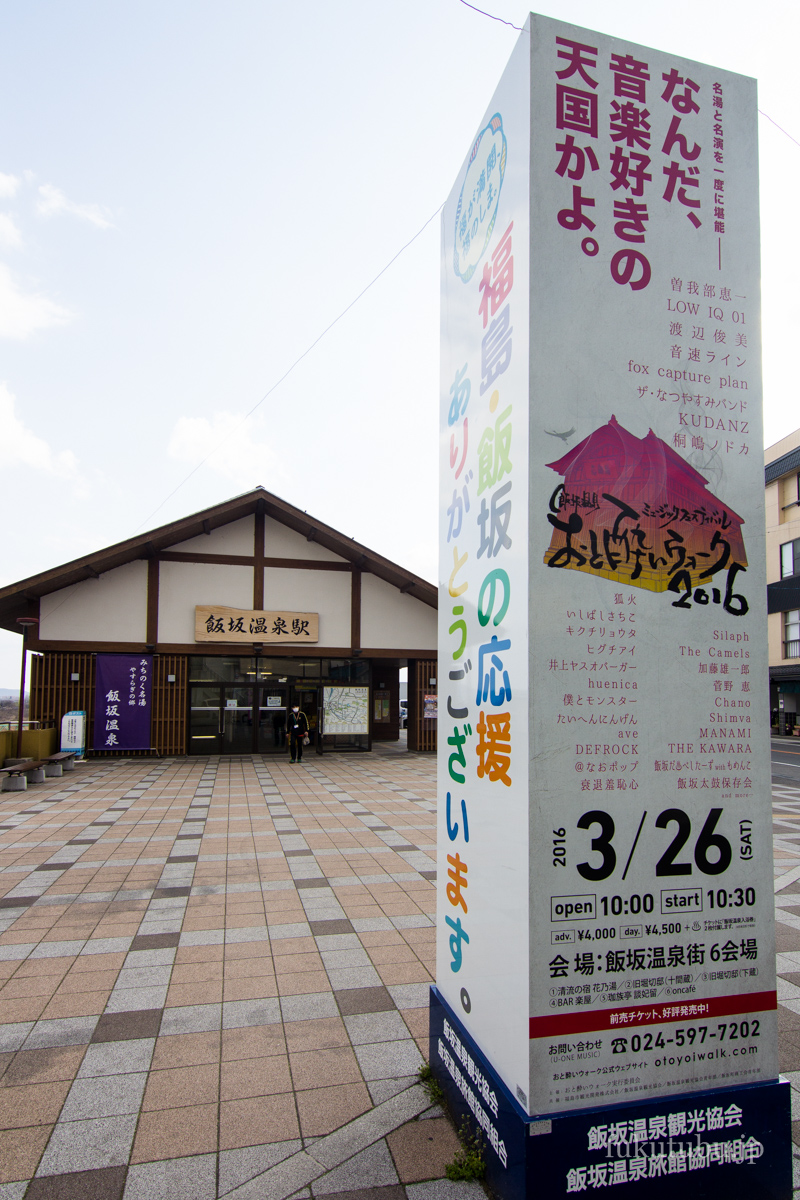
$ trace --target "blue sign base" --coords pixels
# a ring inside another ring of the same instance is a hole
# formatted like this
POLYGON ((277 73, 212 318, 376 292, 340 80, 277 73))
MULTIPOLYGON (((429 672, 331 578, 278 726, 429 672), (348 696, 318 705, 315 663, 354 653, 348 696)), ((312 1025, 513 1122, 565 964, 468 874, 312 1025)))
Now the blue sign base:
POLYGON ((464 1120, 482 1133, 487 1183, 499 1200, 550 1200, 618 1185, 620 1198, 703 1200, 723 1194, 727 1200, 792 1200, 790 1084, 780 1080, 584 1110, 548 1117, 530 1118, 514 1098, 435 987, 430 988, 430 1065, 459 1127, 464 1120))

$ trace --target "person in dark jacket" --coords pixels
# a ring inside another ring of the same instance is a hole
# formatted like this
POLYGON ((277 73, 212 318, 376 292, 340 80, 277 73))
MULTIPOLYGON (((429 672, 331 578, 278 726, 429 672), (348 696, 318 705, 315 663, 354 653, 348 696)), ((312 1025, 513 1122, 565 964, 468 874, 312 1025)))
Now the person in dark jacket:
POLYGON ((288 713, 286 725, 289 743, 290 763, 302 762, 302 757, 304 740, 310 730, 306 715, 300 710, 298 705, 294 705, 288 713))

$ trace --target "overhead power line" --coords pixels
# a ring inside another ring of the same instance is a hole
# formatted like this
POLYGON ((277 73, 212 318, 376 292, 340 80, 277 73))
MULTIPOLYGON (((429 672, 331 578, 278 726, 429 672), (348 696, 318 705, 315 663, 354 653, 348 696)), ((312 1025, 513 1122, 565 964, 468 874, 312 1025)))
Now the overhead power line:
POLYGON ((405 243, 374 277, 358 294, 328 325, 263 395, 231 430, 218 442, 213 451, 200 461, 176 486, 165 498, 141 523, 134 531, 135 534, 146 525, 168 502, 209 460, 214 454, 234 436, 265 401, 286 379, 336 325, 359 301, 375 284, 393 264, 419 237, 441 211, 444 206, 443 202, 415 234, 405 243))
POLYGON ((758 112, 769 121, 794 143, 796 145, 800 148, 800 142, 791 135, 772 118, 769 115, 759 108, 758 112))
MULTIPOLYGON (((242 418, 201 461, 197 463, 164 499, 141 523, 134 532, 141 530, 213 456, 217 451, 231 439, 266 400, 273 393, 339 322, 362 298, 394 263, 419 237, 445 206, 441 203, 424 224, 395 254, 376 275, 309 345, 242 418)), ((524 28, 473 5, 467 0, 458 0, 461 4, 482 16, 507 26, 517 31, 524 32, 524 28)), ((789 133, 764 111, 759 108, 758 112, 796 145, 800 148, 800 142, 789 133)))
POLYGON ((472 4, 468 3, 468 0, 460 0, 460 3, 476 12, 489 18, 497 22, 508 26, 518 31, 523 31, 523 27, 517 26, 511 22, 487 12, 479 8, 472 4))

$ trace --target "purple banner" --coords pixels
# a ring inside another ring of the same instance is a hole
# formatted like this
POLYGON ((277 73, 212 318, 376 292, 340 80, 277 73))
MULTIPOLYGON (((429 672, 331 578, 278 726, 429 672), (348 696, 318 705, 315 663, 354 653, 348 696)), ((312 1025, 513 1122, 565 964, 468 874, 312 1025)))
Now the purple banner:
POLYGON ((149 750, 151 746, 151 694, 152 656, 145 655, 97 654, 96 659, 95 714, 94 725, 94 750, 149 750))

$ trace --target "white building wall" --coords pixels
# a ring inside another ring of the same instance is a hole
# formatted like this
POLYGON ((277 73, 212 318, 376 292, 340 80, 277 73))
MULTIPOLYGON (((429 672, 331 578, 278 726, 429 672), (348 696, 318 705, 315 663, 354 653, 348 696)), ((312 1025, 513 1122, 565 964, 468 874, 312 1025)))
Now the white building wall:
POLYGON ((345 560, 313 541, 309 541, 302 535, 268 517, 265 520, 265 556, 275 558, 290 558, 314 561, 332 561, 341 562, 345 560))
POLYGON ((170 551, 183 553, 244 555, 252 557, 254 549, 254 517, 250 515, 239 520, 211 531, 209 535, 203 534, 168 547, 170 551))
POLYGON ((160 562, 158 640, 163 643, 195 643, 195 605, 221 605, 243 609, 253 609, 253 567, 216 564, 160 562))
POLYGON ((361 641, 362 647, 372 649, 388 648, 426 650, 434 656, 437 652, 437 614, 436 610, 406 594, 401 594, 398 589, 370 574, 363 574, 362 579, 362 604, 361 641))
MULTIPOLYGON (((765 486, 767 581, 773 583, 781 580, 780 548, 783 544, 800 537, 800 507, 798 503, 798 471, 792 471, 765 486)), ((784 612, 768 615, 768 647, 770 667, 797 666, 798 659, 786 659, 783 652, 784 640, 784 612)), ((765 466, 800 446, 800 429, 765 450, 765 466)), ((787 694, 787 705, 790 698, 787 694)))
MULTIPOLYGON (((45 641, 145 643, 147 634, 147 562, 140 559, 42 598, 39 637, 45 641)), ((251 609, 253 604, 253 578, 250 566, 161 561, 159 569, 158 643, 194 645, 195 606, 202 604, 251 609)), ((351 571, 339 571, 266 567, 264 585, 264 609, 319 613, 319 647, 350 647, 351 635, 351 571)), ((376 649, 406 648, 436 654, 436 611, 366 572, 362 576, 362 647, 376 649)), ((254 518, 249 516, 226 526, 171 547, 178 552, 253 555, 254 518)), ((267 557, 345 563, 344 559, 273 520, 265 518, 265 553, 267 557)))
POLYGON ((769 666, 776 666, 789 665, 793 660, 783 660, 784 613, 774 613, 767 616, 769 666))
POLYGON ((143 561, 136 561, 104 573, 97 579, 91 578, 41 598, 39 636, 41 640, 100 642, 144 642, 146 638, 147 564, 143 561))
POLYGON ((302 569, 267 568, 265 572, 264 595, 265 610, 282 610, 319 613, 319 646, 349 647, 351 634, 351 572, 321 571, 302 569))

